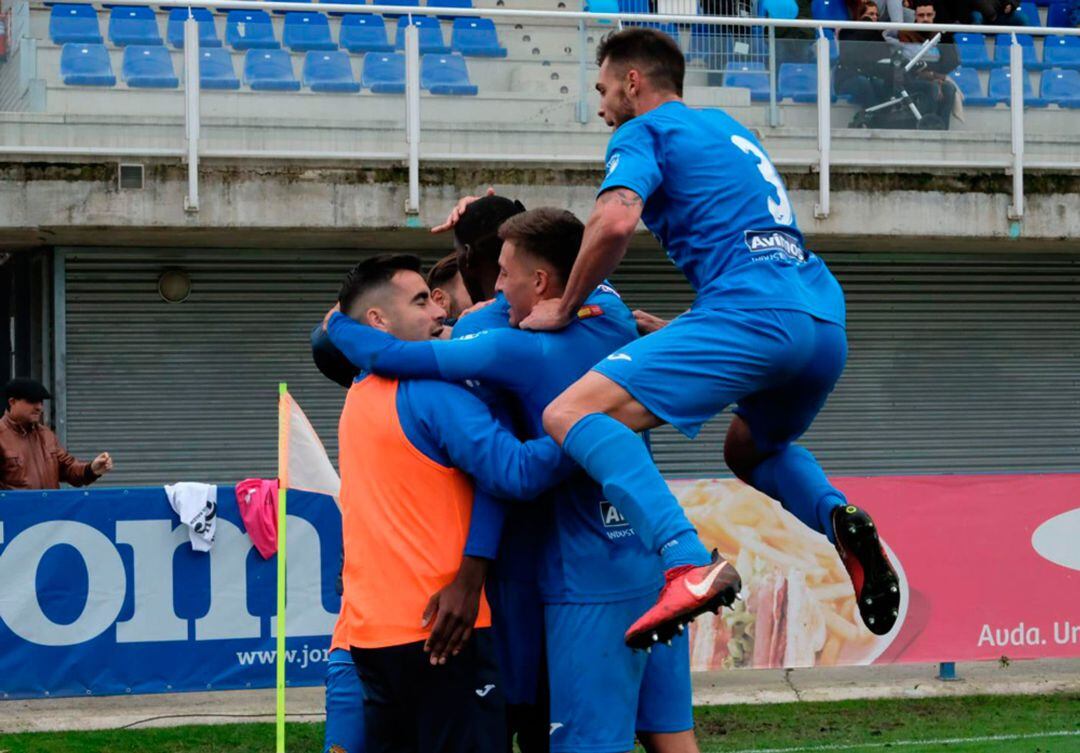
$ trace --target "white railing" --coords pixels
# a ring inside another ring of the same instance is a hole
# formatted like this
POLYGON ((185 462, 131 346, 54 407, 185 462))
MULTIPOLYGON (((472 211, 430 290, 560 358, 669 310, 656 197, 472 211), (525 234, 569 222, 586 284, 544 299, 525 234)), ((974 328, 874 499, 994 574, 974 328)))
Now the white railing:
MULTIPOLYGON (((578 122, 587 123, 587 74, 591 53, 585 42, 586 23, 671 23, 686 26, 766 27, 768 31, 770 126, 777 126, 777 72, 774 28, 816 29, 817 113, 817 162, 813 166, 819 174, 819 198, 814 211, 821 219, 829 216, 830 171, 833 166, 915 166, 984 169, 1000 168, 1012 173, 1013 195, 1008 218, 1022 220, 1024 208, 1023 177, 1025 168, 1080 170, 1080 163, 1056 160, 1024 162, 1023 54, 1016 34, 1080 36, 1080 29, 948 24, 878 23, 828 20, 657 14, 615 14, 499 8, 456 8, 362 5, 335 3, 270 2, 266 0, 183 0, 190 8, 388 14, 400 16, 443 16, 576 22, 579 33, 580 90, 577 111, 578 122), (831 153, 831 72, 829 42, 820 31, 849 29, 936 32, 963 32, 1010 35, 1010 115, 1011 154, 1001 160, 978 158, 945 161, 938 159, 884 159, 834 160, 831 153)), ((199 211, 199 157, 286 159, 404 160, 408 168, 409 189, 406 210, 410 215, 419 212, 419 169, 422 135, 420 115, 420 59, 417 27, 410 24, 405 30, 406 90, 405 150, 376 152, 347 152, 208 150, 200 149, 199 33, 197 23, 190 13, 184 27, 185 141, 184 148, 42 147, 0 145, 0 154, 178 157, 188 162, 187 212, 199 211)), ((425 159, 467 162, 537 162, 580 163, 599 162, 602 155, 563 154, 510 156, 505 153, 424 153, 425 159)), ((124 5, 160 6, 155 0, 124 0, 124 5)), ((782 158, 774 160, 778 165, 806 163, 782 158)), ((1062 113, 1062 117, 1075 117, 1075 113, 1062 113)))

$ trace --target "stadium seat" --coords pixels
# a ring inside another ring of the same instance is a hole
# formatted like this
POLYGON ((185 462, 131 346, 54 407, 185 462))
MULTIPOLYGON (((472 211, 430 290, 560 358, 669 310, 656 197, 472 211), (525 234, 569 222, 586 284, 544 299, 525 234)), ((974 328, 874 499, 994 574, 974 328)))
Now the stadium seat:
POLYGON ((850 20, 849 14, 846 6, 843 0, 813 0, 811 7, 811 14, 814 19, 823 20, 836 20, 845 21, 850 20))
POLYGON ((981 82, 977 71, 971 68, 958 67, 948 74, 956 84, 963 96, 965 106, 993 106, 1001 101, 986 96, 983 90, 981 82))
MULTIPOLYGON (((222 43, 217 34, 213 15, 209 10, 202 8, 192 8, 192 14, 196 19, 198 31, 200 48, 220 47, 222 43)), ((173 48, 182 49, 184 45, 184 25, 188 17, 188 10, 184 8, 175 8, 170 11, 167 27, 167 41, 173 48)))
POLYGON ((393 50, 393 46, 387 41, 387 34, 384 21, 382 16, 369 14, 348 14, 342 20, 339 40, 340 46, 353 53, 377 52, 389 52, 393 50))
POLYGON ((103 40, 100 30, 97 13, 93 6, 88 4, 58 4, 53 6, 50 13, 49 28, 49 35, 53 43, 60 45, 70 43, 93 44, 101 44, 103 40))
POLYGON ((253 90, 298 91, 301 83, 295 78, 290 55, 287 51, 279 49, 251 49, 246 52, 244 68, 244 81, 253 90))
MULTIPOLYGON (((453 9, 471 9, 473 6, 472 0, 427 0, 427 7, 435 7, 453 9)), ((436 18, 452 21, 462 17, 450 15, 440 15, 436 18)))
MULTIPOLYGON (((1011 71, 1007 68, 995 68, 990 74, 988 89, 988 96, 992 99, 1007 104, 1011 103, 1011 71)), ((1023 81, 1024 103, 1026 107, 1042 107, 1046 105, 1045 101, 1035 96, 1028 73, 1023 71, 1023 81)))
POLYGON ((618 0, 619 13, 647 14, 650 12, 648 0, 618 0))
POLYGON ((769 97, 769 77, 764 64, 759 62, 743 62, 735 65, 724 73, 723 86, 750 89, 751 101, 767 101, 769 97))
POLYGON ((364 56, 362 76, 362 87, 376 93, 384 93, 399 94, 405 92, 405 61, 403 53, 391 52, 389 53, 369 53, 364 56))
POLYGON ((465 60, 461 55, 455 54, 440 55, 436 54, 426 54, 421 59, 421 67, 420 80, 421 88, 437 95, 474 95, 478 94, 478 88, 469 81, 468 71, 465 60))
POLYGON ((116 6, 110 12, 108 37, 115 46, 140 45, 163 45, 154 10, 148 7, 137 6, 116 6))
POLYGON ((114 86, 116 82, 108 52, 103 44, 78 44, 70 43, 64 45, 61 52, 60 73, 64 84, 84 86, 114 86))
MULTIPOLYGON (((1023 62, 1024 67, 1030 69, 1039 69, 1043 67, 1042 63, 1038 60, 1033 37, 1027 34, 1016 34, 1016 38, 1022 48, 1023 62)), ((998 34, 995 39, 995 47, 994 66, 1009 66, 1010 56, 1011 34, 998 34)))
POLYGON ((1068 2, 1054 2, 1049 7, 1045 26, 1057 28, 1072 28, 1074 25, 1072 20, 1073 12, 1072 4, 1068 2))
POLYGON ((1043 62, 1048 67, 1071 68, 1080 68, 1080 37, 1072 36, 1049 36, 1044 39, 1043 56, 1043 62))
POLYGON ((140 45, 130 45, 124 49, 121 72, 122 79, 132 88, 177 88, 180 84, 172 63, 171 54, 166 47, 159 45, 148 46, 140 45))
POLYGON ((789 99, 795 102, 811 103, 817 101, 817 73, 815 64, 785 63, 780 66, 777 86, 778 90, 778 100, 789 99))
POLYGON ((349 55, 343 51, 309 51, 305 57, 302 75, 303 86, 317 92, 337 92, 354 93, 360 91, 360 85, 356 81, 352 71, 349 55))
POLYGON ((1042 72, 1039 96, 1048 103, 1072 109, 1080 108, 1080 70, 1050 69, 1042 72))
POLYGON ((227 90, 235 90, 240 88, 240 82, 234 71, 231 52, 223 48, 211 48, 200 51, 200 87, 204 89, 227 90))
POLYGON ((226 43, 231 47, 237 50, 262 49, 278 49, 280 45, 276 38, 271 18, 265 11, 257 10, 248 11, 244 10, 235 10, 228 13, 226 25, 226 43))
POLYGON ((481 18, 459 18, 453 21, 451 45, 453 51, 467 56, 499 58, 507 57, 507 50, 499 44, 496 30, 493 20, 481 18))
MULTIPOLYGON (((379 0, 377 4, 385 6, 397 6, 407 8, 420 6, 420 0, 379 0)), ((400 18, 402 14, 394 13, 383 14, 388 18, 400 18)))
POLYGON ((1042 25, 1038 8, 1035 4, 1029 0, 1025 0, 1019 4, 1019 11, 1023 14, 1029 25, 1037 27, 1042 25))
POLYGON ((986 69, 993 67, 993 63, 988 54, 985 35, 978 33, 956 33, 954 39, 961 65, 969 68, 986 69))
MULTIPOLYGON (((619 0, 586 0, 584 7, 584 11, 590 13, 610 13, 612 14, 620 12, 620 5, 619 0)), ((601 24, 611 24, 610 20, 605 19, 597 22, 601 24)))
MULTIPOLYGON (((412 16, 411 23, 418 28, 419 50, 421 54, 449 54, 450 49, 445 43, 440 22, 435 18, 427 16, 412 16)), ((396 49, 403 50, 405 46, 405 32, 411 20, 407 17, 400 17, 397 24, 396 41, 396 49)))
POLYGON ((286 12, 282 40, 285 47, 297 52, 335 50, 339 47, 333 40, 331 36, 328 18, 324 14, 316 12, 294 12, 286 12))

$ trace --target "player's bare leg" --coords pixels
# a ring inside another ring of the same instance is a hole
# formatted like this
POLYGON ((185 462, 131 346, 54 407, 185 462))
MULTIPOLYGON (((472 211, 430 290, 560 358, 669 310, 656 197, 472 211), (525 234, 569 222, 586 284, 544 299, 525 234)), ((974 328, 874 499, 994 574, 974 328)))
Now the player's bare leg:
POLYGON ((674 733, 662 733, 638 732, 638 738, 647 753, 699 753, 695 734, 693 730, 674 733))

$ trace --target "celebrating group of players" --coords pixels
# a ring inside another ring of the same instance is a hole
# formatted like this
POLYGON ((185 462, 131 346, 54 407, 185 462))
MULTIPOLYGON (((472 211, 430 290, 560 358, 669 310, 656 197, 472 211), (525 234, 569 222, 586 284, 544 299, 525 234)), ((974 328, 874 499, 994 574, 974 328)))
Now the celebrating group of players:
POLYGON ((742 587, 733 566, 705 548, 654 464, 642 432, 668 422, 690 437, 728 405, 736 406, 723 451, 730 470, 832 541, 850 573, 862 620, 873 633, 889 632, 900 608, 898 582, 869 516, 830 484, 810 452, 792 443, 805 432, 835 386, 846 360, 845 311, 841 288, 820 258, 805 250, 784 185, 754 135, 721 111, 689 109, 681 100, 685 60, 677 45, 663 33, 638 27, 609 35, 598 48, 600 115, 615 131, 607 149, 607 172, 587 224, 561 208, 532 209, 500 196, 463 199, 450 215, 459 277, 441 275, 434 299, 414 256, 379 256, 356 265, 342 285, 337 306, 312 336, 316 360, 323 372, 349 388, 339 427, 345 588, 329 668, 327 750, 430 753, 510 750, 580 753, 626 753, 638 738, 648 751, 695 753, 686 623, 731 603, 742 587), (622 258, 640 220, 651 230, 698 293, 692 309, 644 338, 618 293, 605 280, 622 258), (453 323, 444 307, 458 308, 468 302, 485 302, 453 323))

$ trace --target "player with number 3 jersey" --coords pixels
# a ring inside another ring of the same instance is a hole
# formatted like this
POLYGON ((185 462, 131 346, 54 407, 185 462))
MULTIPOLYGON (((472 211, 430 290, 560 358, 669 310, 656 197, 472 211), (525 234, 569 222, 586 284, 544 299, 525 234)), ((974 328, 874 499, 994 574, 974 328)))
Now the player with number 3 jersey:
POLYGON ((640 219, 652 232, 698 293, 692 308, 665 327, 614 352, 552 402, 544 413, 544 427, 603 487, 606 497, 625 515, 644 542, 662 555, 668 581, 658 600, 626 633, 626 644, 640 648, 672 636, 697 615, 730 603, 741 586, 733 566, 707 551, 634 432, 669 423, 690 438, 728 405, 736 405, 724 448, 726 462, 738 477, 782 503, 793 515, 834 542, 850 574, 864 623, 873 633, 886 634, 895 624, 899 606, 898 581, 868 513, 848 503, 806 449, 793 444, 809 427, 838 380, 847 358, 844 292, 823 261, 807 249, 782 180, 754 135, 721 110, 688 108, 681 99, 685 61, 676 43, 659 31, 637 27, 608 36, 598 50, 601 117, 616 129, 607 149, 606 174, 563 298, 541 302, 520 326, 534 330, 565 327, 588 294, 618 265, 640 219))

